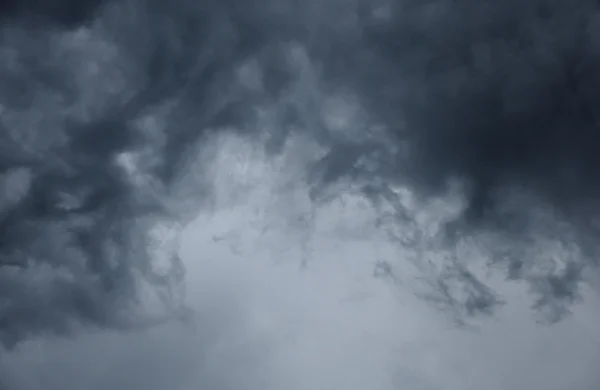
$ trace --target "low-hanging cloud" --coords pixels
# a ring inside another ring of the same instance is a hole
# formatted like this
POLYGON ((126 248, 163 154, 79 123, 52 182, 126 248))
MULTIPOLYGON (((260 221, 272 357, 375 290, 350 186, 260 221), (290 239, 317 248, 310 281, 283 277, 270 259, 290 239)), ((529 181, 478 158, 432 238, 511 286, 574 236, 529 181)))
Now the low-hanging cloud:
MULTIPOLYGON (((461 2, 439 0, 426 2, 400 1, 364 2, 358 5, 357 19, 360 26, 354 49, 345 53, 346 77, 343 82, 354 85, 370 115, 386 127, 386 147, 371 147, 360 141, 354 144, 355 154, 347 153, 347 147, 332 148, 329 160, 345 159, 344 168, 330 177, 333 182, 349 175, 369 181, 374 176, 387 183, 407 185, 426 199, 452 192, 457 182, 466 203, 460 216, 449 222, 444 233, 455 244, 483 235, 494 236, 496 242, 486 241, 489 247, 505 247, 495 257, 511 278, 531 280, 534 291, 541 295, 537 307, 577 301, 583 274, 597 265, 597 196, 598 146, 596 109, 597 71, 597 4, 589 0, 575 5, 543 0, 526 3, 461 2), (551 271, 544 276, 537 274, 540 259, 525 254, 540 237, 560 241, 570 255, 548 266, 551 271)), ((481 312, 485 312, 495 300, 481 291, 481 312)), ((379 197, 384 193, 380 185, 367 184, 368 194, 379 197)))
POLYGON ((170 290, 180 283, 181 267, 175 253, 171 259, 171 274, 157 275, 151 261, 153 249, 148 233, 158 221, 181 220, 181 213, 168 205, 168 194, 177 175, 177 168, 186 155, 186 145, 196 143, 207 125, 222 113, 222 120, 227 121, 227 109, 233 102, 220 100, 214 89, 228 87, 225 79, 252 37, 229 18, 235 18, 226 6, 200 5, 184 2, 167 10, 159 3, 136 1, 86 4, 89 8, 79 13, 67 4, 6 4, 10 9, 2 25, 2 152, 1 161, 3 194, 1 223, 3 300, 0 333, 2 344, 9 346, 38 334, 67 334, 78 325, 126 328, 139 321, 130 314, 137 305, 141 280, 158 288, 170 290), (169 119, 187 116, 188 124, 156 125, 155 112, 162 110, 169 119))
MULTIPOLYGON (((214 165, 228 149, 219 143, 234 139, 255 146, 268 165, 281 158, 295 168, 301 190, 283 202, 295 203, 278 210, 286 228, 300 236, 299 255, 277 247, 279 240, 268 241, 272 252, 311 268, 311 245, 318 241, 318 208, 324 205, 343 215, 350 211, 333 207, 350 193, 368 200, 368 206, 358 202, 355 207, 376 210, 371 224, 402 250, 372 264, 372 277, 395 286, 407 281, 400 263, 410 262, 420 273, 418 295, 465 325, 473 315, 494 315, 508 300, 485 275, 491 270, 513 282, 527 281, 532 307, 544 322, 562 320, 587 293, 584 281, 595 288, 597 196, 597 121, 595 112, 597 5, 590 0, 572 6, 549 0, 496 2, 384 0, 280 1, 173 1, 136 0, 32 2, 0 3, 0 295, 0 344, 11 349, 49 335, 72 336, 83 328, 125 331, 159 326, 154 336, 136 335, 140 340, 174 337, 176 324, 164 325, 165 319, 189 317, 184 304, 185 270, 177 248, 177 238, 199 211, 217 207, 220 202, 235 206, 263 179, 245 171, 241 187, 221 192, 213 176, 233 174, 214 165), (154 315, 146 297, 148 290, 157 296, 167 314, 154 315), (175 233, 175 238, 160 239, 160 228, 175 233), (165 270, 156 265, 166 259, 165 270)), ((176 339, 182 362, 202 360, 195 348, 211 351, 211 341, 185 348, 185 341, 176 339)), ((179 381, 183 374, 165 362, 149 362, 150 367, 167 364, 179 381)), ((340 228, 355 240, 361 236, 340 222, 340 228)), ((292 181, 285 181, 275 192, 296 188, 292 181)), ((251 158, 236 149, 230 154, 241 160, 251 158)), ((221 383, 217 386, 238 389, 239 382, 221 383)), ((195 319, 200 323, 211 322, 205 315, 195 319)), ((105 336, 111 341, 130 334, 105 336)), ((232 239, 215 236, 213 242, 232 239)), ((233 164, 228 156, 221 165, 233 164)))

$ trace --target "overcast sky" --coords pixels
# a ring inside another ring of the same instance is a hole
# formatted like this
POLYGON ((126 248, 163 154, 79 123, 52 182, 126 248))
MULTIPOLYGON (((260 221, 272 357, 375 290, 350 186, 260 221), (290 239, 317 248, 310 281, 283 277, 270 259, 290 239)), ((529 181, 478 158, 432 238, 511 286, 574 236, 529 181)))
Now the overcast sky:
POLYGON ((556 325, 537 325, 523 286, 498 280, 494 282, 507 304, 492 317, 473 321, 474 328, 460 329, 441 312, 414 295, 418 271, 411 264, 407 250, 400 248, 374 227, 375 212, 367 201, 356 195, 342 196, 320 207, 311 206, 306 186, 295 179, 301 153, 294 144, 281 160, 268 160, 250 143, 232 136, 215 141, 218 156, 211 166, 218 195, 216 202, 185 229, 179 249, 188 269, 187 298, 197 314, 197 325, 169 325, 136 334, 100 332, 80 334, 70 340, 31 341, 1 360, 2 375, 14 390, 103 389, 125 390, 204 389, 216 390, 397 389, 546 389, 593 389, 599 381, 600 342, 598 296, 590 295, 584 303, 574 306, 572 315, 556 325), (377 260, 391 263, 394 275, 373 277, 377 260))
POLYGON ((358 0, 171 2, 140 0, 93 2, 78 8, 7 2, 0 25, 0 293, 0 373, 0 390, 565 390, 595 390, 600 384, 600 276, 598 272, 598 137, 595 107, 600 56, 594 44, 600 12, 591 0, 571 8, 543 0, 521 6, 484 0, 466 8, 462 2, 439 0, 424 3, 381 1, 366 4, 358 0), (170 288, 190 309, 181 321, 143 316, 163 308, 156 298, 160 282, 138 296, 137 284, 161 279, 170 288), (175 249, 187 269, 185 279, 156 278, 153 264, 172 260, 175 249), (160 245, 146 253, 146 233, 160 245))

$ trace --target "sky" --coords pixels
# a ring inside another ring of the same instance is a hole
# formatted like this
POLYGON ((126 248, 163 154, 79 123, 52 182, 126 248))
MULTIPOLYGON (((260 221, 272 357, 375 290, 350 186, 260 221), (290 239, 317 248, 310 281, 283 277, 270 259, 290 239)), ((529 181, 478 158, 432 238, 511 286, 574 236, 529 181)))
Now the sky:
POLYGON ((252 8, 240 0, 194 1, 116 0, 73 3, 66 0, 55 4, 3 2, 0 20, 0 390, 192 390, 345 390, 596 389, 600 381, 600 275, 598 271, 598 178, 596 102, 598 6, 589 0, 569 7, 550 0, 496 2, 357 0, 257 1, 252 8))
POLYGON ((28 341, 11 354, 3 356, 2 371, 9 389, 216 389, 446 389, 592 389, 599 379, 596 365, 600 358, 598 296, 592 294, 573 308, 573 315, 553 326, 539 326, 524 299, 524 286, 502 280, 494 282, 507 303, 494 317, 475 320, 469 329, 461 328, 414 293, 418 272, 407 258, 408 254, 374 227, 375 211, 364 197, 347 195, 315 208, 308 198, 306 186, 294 180, 296 156, 285 156, 278 161, 269 160, 243 139, 227 137, 221 140, 212 166, 218 201, 188 225, 180 238, 180 254, 187 268, 187 300, 195 312, 194 324, 169 323, 146 331, 127 333, 106 331, 84 332, 71 338, 28 341), (394 275, 373 277, 376 263, 384 261, 391 263, 394 275), (311 227, 297 221, 311 212, 311 227))

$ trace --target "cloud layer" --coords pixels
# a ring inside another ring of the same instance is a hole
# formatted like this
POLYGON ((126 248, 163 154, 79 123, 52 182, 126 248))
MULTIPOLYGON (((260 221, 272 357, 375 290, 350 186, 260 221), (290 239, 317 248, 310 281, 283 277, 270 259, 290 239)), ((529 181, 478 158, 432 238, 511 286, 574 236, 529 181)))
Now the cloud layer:
POLYGON ((574 335, 594 320, 597 288, 597 122, 595 115, 597 4, 587 0, 570 7, 550 0, 496 2, 359 0, 305 1, 178 1, 130 0, 49 3, 33 1, 0 4, 0 246, 0 343, 5 349, 0 366, 12 374, 0 387, 30 390, 44 385, 60 388, 260 388, 394 388, 414 379, 413 388, 494 388, 472 371, 465 349, 482 358, 481 373, 501 368, 503 364, 476 351, 502 352, 502 346, 443 330, 444 326, 485 326, 487 336, 506 337, 511 348, 530 341, 525 357, 557 337, 556 345, 572 348, 563 356, 555 348, 530 378, 516 363, 507 364, 505 386, 544 388, 562 383, 559 378, 541 378, 541 371, 561 367, 584 388, 595 379, 587 365, 568 366, 573 359, 596 360, 595 342, 586 346, 574 335), (565 331, 567 336, 537 336, 528 315, 565 331), (428 355, 413 363, 397 355, 414 336, 414 353, 428 355), (35 360, 60 356, 81 366, 71 375, 62 364, 35 360), (30 372, 38 369, 48 375, 38 383, 26 381, 30 372), (95 372, 90 356, 99 354, 106 372, 95 372), (509 325, 484 323, 480 316, 505 319, 509 325), (117 349, 124 360, 118 369, 109 363, 117 349), (389 379, 395 371, 404 372, 400 385, 389 379), (507 329, 522 329, 522 342, 507 329), (156 376, 135 374, 135 370, 152 371, 156 376), (459 367, 450 367, 455 351, 459 367), (119 344, 132 345, 127 354, 119 344))

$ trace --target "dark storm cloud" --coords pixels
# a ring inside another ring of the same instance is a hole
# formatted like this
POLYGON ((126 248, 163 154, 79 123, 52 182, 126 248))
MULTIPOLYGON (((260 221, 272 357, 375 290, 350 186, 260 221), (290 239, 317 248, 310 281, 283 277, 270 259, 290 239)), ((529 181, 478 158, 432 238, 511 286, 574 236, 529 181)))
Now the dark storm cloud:
MULTIPOLYGON (((367 193, 377 199, 389 193, 381 183, 406 183, 424 198, 443 194, 454 179, 463 182, 467 205, 462 217, 448 225, 447 237, 462 240, 466 235, 493 234, 511 248, 497 256, 511 278, 528 279, 539 298, 535 306, 564 311, 578 296, 584 267, 597 264, 597 224, 600 189, 600 118, 599 114, 600 90, 600 6, 594 1, 563 2, 550 0, 514 1, 381 0, 360 3, 355 7, 359 39, 349 44, 350 50, 335 53, 344 60, 321 56, 340 82, 356 87, 373 118, 386 124, 389 137, 385 146, 358 144, 333 147, 322 168, 330 173, 325 182, 349 175, 367 182, 367 193), (554 267, 543 277, 534 273, 538 260, 523 255, 539 235, 553 236, 558 241, 576 244, 580 253, 570 257, 564 270, 554 267), (549 223, 537 223, 531 210, 546 209, 549 223), (527 202, 512 201, 518 191, 528 194, 527 202), (360 167, 365 157, 371 164, 360 167), (347 153, 350 147, 358 153, 347 153)), ((497 300, 470 282, 479 300, 495 305, 497 300)), ((488 312, 489 304, 479 309, 475 306, 465 312, 488 312)), ((439 281, 441 293, 448 287, 443 276, 439 281)), ((333 37, 336 46, 348 44, 344 39, 333 37)))
POLYGON ((385 85, 371 84, 376 99, 388 100, 394 105, 386 115, 399 121, 394 129, 400 138, 406 138, 415 147, 413 168, 416 182, 439 188, 452 176, 466 179, 471 187, 471 209, 473 218, 485 218, 486 208, 493 208, 494 193, 503 186, 514 185, 527 187, 563 209, 575 208, 588 201, 593 202, 599 191, 597 176, 600 163, 597 153, 600 142, 597 113, 600 76, 597 69, 600 54, 598 47, 599 8, 593 0, 569 3, 541 0, 524 3, 516 1, 501 2, 483 1, 477 2, 440 0, 425 2, 403 1, 391 2, 388 20, 367 23, 365 38, 368 45, 372 45, 382 69, 388 71, 385 85))
POLYGON ((237 1, 130 1, 94 2, 3 2, 0 31, 3 62, 0 71, 2 121, 0 125, 0 274, 0 344, 10 347, 25 339, 44 334, 68 334, 77 326, 129 328, 139 323, 140 279, 160 290, 174 289, 181 281, 181 265, 174 254, 171 275, 157 275, 150 264, 151 248, 147 234, 153 220, 186 218, 167 211, 168 194, 186 163, 186 155, 195 148, 207 128, 237 123, 244 112, 235 95, 235 68, 252 52, 267 44, 265 30, 275 28, 266 8, 237 1), (103 31, 120 52, 114 63, 101 63, 98 77, 110 72, 127 78, 120 90, 106 92, 106 85, 120 81, 90 78, 85 86, 77 83, 77 66, 88 67, 83 49, 62 57, 57 42, 62 34, 75 34, 76 29, 103 31), (150 178, 141 186, 117 159, 124 152, 141 152, 137 167, 150 178), (167 106, 167 126, 156 131, 141 129, 136 120, 167 106), (98 101, 85 102, 86 87, 98 101))
MULTIPOLYGON (((255 121, 250 102, 279 98, 295 75, 286 51, 291 42, 303 47, 322 74, 322 85, 357 91, 372 121, 388 125, 387 138, 338 139, 291 104, 284 111, 280 133, 272 134, 271 150, 277 152, 288 134, 287 125, 300 122, 332 150, 311 172, 315 192, 343 175, 365 184, 365 191, 370 197, 391 200, 390 183, 407 182, 425 196, 440 193, 450 179, 457 177, 467 182, 469 203, 463 223, 479 232, 502 224, 505 242, 515 239, 515 248, 526 245, 520 228, 531 226, 526 215, 504 215, 496 203, 507 188, 523 187, 554 206, 573 224, 568 233, 593 254, 598 185, 595 174, 600 166, 597 105, 600 16, 596 2, 521 1, 370 1, 247 1, 140 0, 29 2, 2 2, 0 22, 0 116, 0 342, 8 347, 35 334, 67 334, 78 324, 106 327, 131 327, 139 296, 137 275, 159 287, 173 288, 173 279, 157 277, 150 266, 146 218, 172 218, 163 201, 175 186, 208 130, 255 121), (115 63, 101 64, 98 78, 79 82, 72 68, 88 60, 79 52, 59 56, 53 36, 96 28, 117 48, 115 63), (249 91, 238 84, 236 71, 250 58, 257 61, 262 72, 259 91, 249 91), (140 152, 139 166, 154 185, 138 186, 117 159, 122 152, 140 152), (138 120, 161 111, 165 125, 157 130, 139 128, 138 120), (84 95, 95 96, 93 103, 85 103, 84 95), (116 92, 107 85, 112 82, 119 85, 116 92), (366 157, 370 164, 356 167, 366 157)), ((510 277, 529 278, 543 308, 575 301, 582 269, 578 263, 544 277, 529 276, 527 259, 511 256, 506 269, 510 277)), ((442 293, 451 279, 464 282, 467 299, 450 305, 462 305, 465 313, 490 312, 501 300, 458 264, 449 264, 450 270, 436 283, 442 293)), ((181 272, 173 258, 175 277, 181 272)))
POLYGON ((72 0, 49 1, 39 0, 2 0, 0 3, 0 17, 4 23, 9 23, 17 19, 33 19, 37 22, 44 20, 68 27, 72 27, 83 24, 90 21, 93 17, 96 10, 106 1, 102 0, 86 0, 82 1, 72 0))

